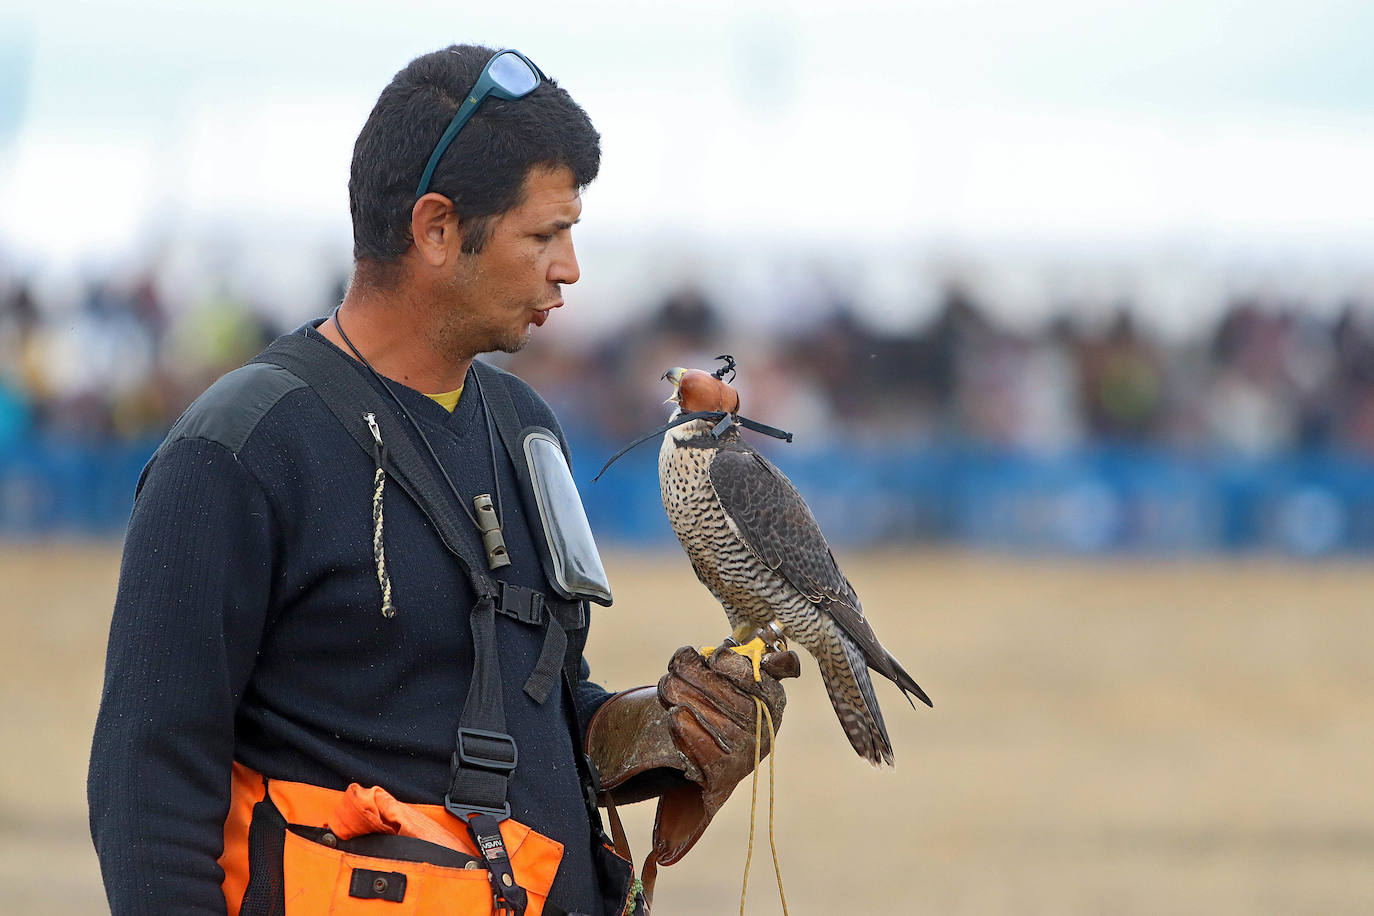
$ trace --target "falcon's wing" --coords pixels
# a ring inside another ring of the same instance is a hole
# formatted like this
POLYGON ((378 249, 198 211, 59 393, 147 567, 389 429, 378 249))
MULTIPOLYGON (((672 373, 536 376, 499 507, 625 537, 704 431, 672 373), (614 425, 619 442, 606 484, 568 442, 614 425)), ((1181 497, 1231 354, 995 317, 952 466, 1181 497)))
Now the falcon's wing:
POLYGON ((839 567, 808 505, 791 481, 769 461, 740 440, 722 446, 710 464, 710 480, 723 507, 753 553, 822 610, 829 613, 862 650, 870 665, 886 674, 888 654, 864 618, 859 599, 839 567))

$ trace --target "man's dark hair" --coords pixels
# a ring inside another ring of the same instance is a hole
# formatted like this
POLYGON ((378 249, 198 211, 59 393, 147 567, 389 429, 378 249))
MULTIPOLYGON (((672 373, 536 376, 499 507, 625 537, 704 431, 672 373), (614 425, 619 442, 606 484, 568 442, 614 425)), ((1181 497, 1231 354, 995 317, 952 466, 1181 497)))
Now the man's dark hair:
MULTIPOLYGON (((495 50, 478 45, 457 45, 413 59, 384 89, 355 143, 349 182, 355 261, 394 262, 411 244, 410 222, 418 182, 434 147, 495 50)), ((568 167, 579 190, 596 178, 600 159, 600 137, 584 110, 553 79, 545 79, 532 93, 511 102, 489 95, 441 157, 433 174, 430 190, 451 198, 463 226, 463 250, 472 254, 481 251, 495 217, 520 204, 524 178, 532 168, 568 167)))

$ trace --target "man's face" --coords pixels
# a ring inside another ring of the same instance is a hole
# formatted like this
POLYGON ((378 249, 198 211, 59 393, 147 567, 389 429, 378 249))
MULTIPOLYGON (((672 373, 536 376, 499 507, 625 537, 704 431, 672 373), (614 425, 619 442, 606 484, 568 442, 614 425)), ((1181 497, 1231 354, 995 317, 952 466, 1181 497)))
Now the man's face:
POLYGON ((439 350, 459 360, 490 351, 516 352, 528 341, 533 327, 543 325, 551 310, 564 304, 559 285, 575 283, 580 275, 571 237, 571 227, 581 217, 581 200, 570 169, 561 167, 553 169, 533 169, 524 179, 522 203, 496 218, 480 254, 462 254, 439 306, 442 310, 435 325, 439 350))

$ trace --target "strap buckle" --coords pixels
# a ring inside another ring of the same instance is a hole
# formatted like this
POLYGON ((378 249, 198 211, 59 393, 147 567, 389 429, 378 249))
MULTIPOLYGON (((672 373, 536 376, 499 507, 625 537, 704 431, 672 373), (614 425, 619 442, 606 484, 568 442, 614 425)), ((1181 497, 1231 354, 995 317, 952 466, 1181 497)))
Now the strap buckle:
POLYGON ((444 805, 448 813, 461 820, 465 821, 473 814, 486 814, 499 821, 510 818, 510 806, 508 801, 504 802, 501 807, 495 807, 472 804, 461 804, 453 801, 450 794, 446 793, 444 799, 444 805))
POLYGON ((497 584, 499 589, 496 604, 499 611, 524 623, 538 625, 544 620, 544 595, 536 590, 498 580, 497 584))
POLYGON ((499 771, 507 774, 515 770, 518 760, 518 750, 514 738, 504 733, 460 726, 458 730, 456 757, 461 763, 486 769, 499 771), (485 747, 484 751, 494 751, 502 756, 479 752, 476 745, 468 745, 469 739, 479 739, 497 744, 499 748, 485 747), (510 749, 508 756, 501 752, 506 748, 510 749))
MULTIPOLYGON (((514 738, 505 733, 459 726, 457 738, 457 747, 451 759, 451 766, 454 774, 464 767, 491 772, 503 777, 509 777, 518 764, 518 749, 514 738)), ((498 807, 454 801, 451 790, 445 796, 444 804, 449 813, 465 820, 473 813, 487 814, 499 820, 510 817, 510 805, 507 799, 498 807)))

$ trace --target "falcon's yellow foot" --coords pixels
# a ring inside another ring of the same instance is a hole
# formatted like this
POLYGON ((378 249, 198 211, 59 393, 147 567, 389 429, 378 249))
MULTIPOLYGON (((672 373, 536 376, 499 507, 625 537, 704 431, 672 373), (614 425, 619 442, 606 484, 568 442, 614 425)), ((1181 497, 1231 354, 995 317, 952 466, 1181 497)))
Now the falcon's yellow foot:
MULTIPOLYGON (((732 638, 725 646, 731 650, 749 659, 753 669, 755 681, 761 683, 761 658, 772 649, 760 637, 756 637, 744 645, 731 645, 736 641, 732 638)), ((698 650, 704 658, 709 658, 718 647, 708 646, 698 650)))
POLYGON ((761 658, 771 649, 762 638, 756 637, 742 646, 732 647, 733 651, 749 659, 752 665, 756 682, 761 682, 761 658))
MULTIPOLYGON (((734 648, 740 645, 742 641, 750 637, 755 632, 752 628, 743 625, 735 628, 732 634, 721 644, 727 647, 734 648)), ((705 658, 709 658, 719 646, 702 646, 697 651, 705 658)))

